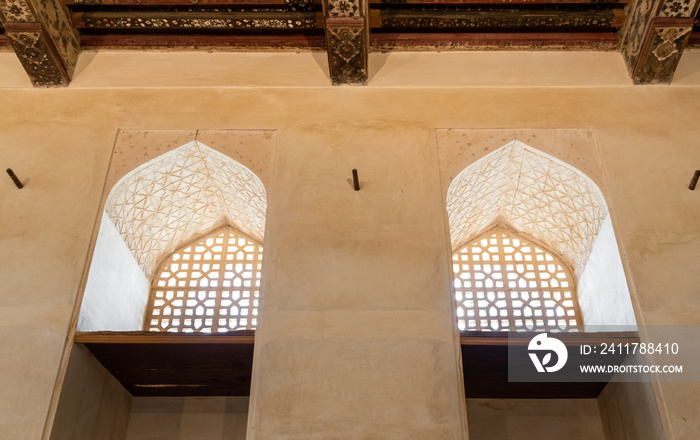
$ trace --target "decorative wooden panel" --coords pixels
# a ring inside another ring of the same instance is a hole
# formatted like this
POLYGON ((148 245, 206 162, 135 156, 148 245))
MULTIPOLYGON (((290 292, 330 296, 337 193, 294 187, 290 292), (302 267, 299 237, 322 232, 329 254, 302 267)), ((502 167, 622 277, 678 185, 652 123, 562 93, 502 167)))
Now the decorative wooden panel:
POLYGON ((325 23, 325 31, 331 80, 334 85, 354 84, 361 85, 366 83, 368 76, 369 30, 368 18, 369 12, 369 3, 365 0, 324 0, 323 4, 325 23))
POLYGON ((637 84, 670 83, 684 49, 688 42, 700 4, 697 0, 639 0, 631 6, 626 26, 621 31, 621 51, 632 79, 637 84))
POLYGON ((68 85, 73 74, 80 50, 79 34, 71 24, 69 11, 60 0, 0 0, 0 17, 6 36, 33 84, 40 87, 68 85))

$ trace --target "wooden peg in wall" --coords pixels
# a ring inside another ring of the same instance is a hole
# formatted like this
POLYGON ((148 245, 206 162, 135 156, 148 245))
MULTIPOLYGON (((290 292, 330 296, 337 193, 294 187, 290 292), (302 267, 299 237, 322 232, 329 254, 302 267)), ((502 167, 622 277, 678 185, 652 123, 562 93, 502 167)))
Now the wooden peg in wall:
POLYGON ((353 186, 355 191, 359 191, 360 190, 360 186, 359 181, 357 169, 353 169, 352 171, 353 179, 353 186))
POLYGON ((690 182, 689 187, 690 190, 695 190, 697 184, 699 179, 700 179, 700 170, 696 170, 690 182))
POLYGON ((8 168, 6 171, 18 189, 22 189, 24 186, 11 168, 8 168))

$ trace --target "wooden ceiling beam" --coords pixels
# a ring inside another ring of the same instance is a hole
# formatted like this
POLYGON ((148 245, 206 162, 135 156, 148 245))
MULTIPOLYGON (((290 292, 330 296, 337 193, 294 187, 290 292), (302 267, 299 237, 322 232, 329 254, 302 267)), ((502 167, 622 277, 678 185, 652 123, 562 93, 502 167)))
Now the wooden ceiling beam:
POLYGON ((480 6, 484 5, 505 7, 525 5, 557 5, 561 6, 572 5, 581 5, 585 4, 598 6, 605 5, 623 5, 631 2, 633 0, 414 0, 384 1, 378 0, 369 2, 372 6, 377 5, 424 5, 428 6, 449 5, 471 5, 480 6))
POLYGON ((88 6, 92 7, 107 6, 114 6, 135 7, 146 6, 150 7, 159 6, 183 6, 192 7, 211 6, 230 7, 252 5, 283 5, 292 7, 301 6, 309 6, 314 4, 321 5, 321 0, 198 0, 194 1, 190 0, 66 0, 65 4, 69 6, 88 6))
MULTIPOLYGON (((435 5, 491 5, 506 6, 529 5, 558 5, 562 6, 569 5, 580 5, 584 4, 600 6, 601 5, 623 5, 631 2, 632 0, 542 0, 452 0, 404 0, 396 4, 412 4, 435 5)), ((377 0, 376 4, 387 4, 377 0)), ((375 5, 374 0, 370 4, 375 5)), ((392 4, 390 1, 388 4, 392 4)))
POLYGON ((440 32, 436 33, 375 33, 371 35, 370 44, 373 49, 384 50, 476 50, 499 49, 509 50, 516 49, 522 50, 543 49, 559 50, 563 49, 618 50, 618 38, 616 32, 572 33, 555 32, 539 33, 456 33, 440 32))
MULTIPOLYGON (((618 46, 617 34, 614 32, 576 33, 441 33, 375 33, 370 36, 370 50, 447 50, 520 49, 524 50, 541 49, 559 50, 564 49, 617 50, 618 46)), ((326 49, 325 37, 321 35, 244 35, 136 34, 105 34, 101 35, 83 35, 81 45, 85 48, 166 48, 181 47, 206 49, 219 47, 247 49, 326 49)))
POLYGON ((589 31, 595 29, 618 29, 624 24, 624 11, 620 9, 613 9, 573 11, 552 11, 512 10, 492 9, 485 7, 478 10, 469 9, 443 10, 428 9, 406 10, 370 10, 370 24, 372 28, 390 28, 410 29, 420 31, 424 29, 458 29, 469 32, 491 29, 512 30, 516 29, 527 30, 533 29, 546 30, 560 30, 585 29, 589 31))
POLYGON ((662 84, 671 82, 679 61, 688 42, 700 4, 700 0, 639 0, 635 3, 630 5, 627 22, 621 33, 621 52, 631 77, 635 84, 662 84))
POLYGON ((81 29, 124 30, 166 29, 171 30, 179 29, 188 31, 197 30, 217 30, 221 29, 236 30, 298 30, 321 29, 323 25, 323 18, 321 14, 316 12, 149 12, 103 12, 79 12, 73 13, 72 22, 75 27, 81 29))
MULTIPOLYGON (((195 7, 210 6, 231 7, 249 5, 284 5, 292 8, 299 7, 308 7, 312 5, 321 5, 323 0, 199 0, 195 1, 189 0, 67 0, 63 3, 69 6, 88 6, 92 7, 107 6, 137 7, 144 6, 152 7, 157 6, 182 6, 195 7)), ((544 5, 589 4, 593 5, 626 4, 633 0, 505 0, 398 0, 394 1, 370 0, 370 5, 379 5, 396 6, 417 4, 426 5, 497 5, 501 6, 508 5, 544 5)))
POLYGON ((333 85, 362 85, 366 83, 368 76, 369 27, 369 5, 367 0, 323 0, 323 6, 325 25, 325 32, 330 74, 333 85))
POLYGON ((244 50, 257 49, 325 49, 325 40, 323 35, 292 35, 288 34, 276 35, 217 35, 195 34, 106 34, 102 35, 83 35, 81 45, 85 48, 104 48, 165 49, 174 47, 203 49, 214 48, 228 48, 244 50))
POLYGON ((70 82, 80 50, 79 35, 69 20, 69 12, 60 0, 0 0, 0 18, 5 29, 5 34, 34 86, 65 86, 70 82))

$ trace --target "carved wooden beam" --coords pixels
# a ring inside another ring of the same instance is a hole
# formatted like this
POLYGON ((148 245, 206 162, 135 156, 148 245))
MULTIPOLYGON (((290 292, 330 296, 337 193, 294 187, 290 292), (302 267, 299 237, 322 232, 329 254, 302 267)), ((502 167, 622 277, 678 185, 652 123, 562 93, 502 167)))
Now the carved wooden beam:
POLYGON ((369 28, 369 4, 367 0, 324 0, 323 5, 325 24, 325 31, 331 81, 334 85, 351 84, 365 84, 368 76, 369 28))
MULTIPOLYGON (((124 6, 128 7, 139 6, 218 6, 227 7, 239 5, 285 5, 292 7, 315 5, 321 5, 323 0, 195 0, 71 0, 64 0, 65 4, 69 6, 124 6)), ((565 5, 580 4, 598 5, 611 4, 627 4, 634 0, 510 0, 506 1, 502 0, 369 0, 370 5, 382 5, 386 6, 399 5, 483 5, 491 4, 498 5, 554 5, 561 4, 565 5)))
POLYGON ((64 0, 65 4, 71 6, 121 6, 125 7, 158 6, 187 6, 191 7, 210 6, 230 7, 234 6, 253 5, 261 6, 282 5, 297 9, 301 8, 305 9, 316 4, 321 6, 321 0, 195 0, 197 1, 189 0, 64 0))
POLYGON ((444 51, 455 50, 488 50, 497 49, 520 50, 569 50, 573 49, 592 50, 616 50, 618 46, 617 34, 613 32, 573 33, 492 33, 466 33, 433 32, 429 33, 372 33, 370 43, 372 48, 380 51, 393 50, 422 50, 433 51, 437 48, 444 51))
POLYGON ((294 30, 322 29, 323 24, 320 13, 312 12, 291 12, 285 11, 263 12, 189 12, 185 14, 174 12, 141 12, 105 12, 77 12, 73 14, 73 23, 77 28, 88 29, 99 29, 111 31, 124 30, 142 30, 146 29, 173 30, 294 30))
POLYGON ((689 39, 693 26, 694 18, 698 11, 700 0, 639 0, 631 5, 626 25, 622 30, 621 40, 622 44, 621 51, 629 72, 635 84, 649 84, 670 83, 683 51, 689 39))
POLYGON ((83 48, 124 48, 165 49, 177 47, 186 48, 204 49, 225 47, 232 48, 252 48, 261 50, 272 49, 299 49, 303 48, 312 49, 325 49, 325 40, 323 35, 283 34, 279 35, 210 35, 188 34, 107 34, 103 35, 84 35, 81 40, 83 48))
POLYGON ((72 27, 67 10, 60 0, 0 0, 0 15, 6 35, 32 82, 36 86, 65 86, 70 82, 80 49, 78 32, 72 27))
POLYGON ((467 32, 490 30, 508 31, 514 29, 526 31, 533 30, 572 31, 589 32, 593 29, 607 29, 620 28, 624 23, 624 12, 620 9, 594 9, 577 11, 512 9, 505 10, 499 7, 480 6, 465 9, 455 8, 448 10, 431 7, 418 8, 411 10, 377 10, 372 10, 370 20, 371 27, 407 29, 411 28, 419 32, 425 29, 460 29, 467 32))

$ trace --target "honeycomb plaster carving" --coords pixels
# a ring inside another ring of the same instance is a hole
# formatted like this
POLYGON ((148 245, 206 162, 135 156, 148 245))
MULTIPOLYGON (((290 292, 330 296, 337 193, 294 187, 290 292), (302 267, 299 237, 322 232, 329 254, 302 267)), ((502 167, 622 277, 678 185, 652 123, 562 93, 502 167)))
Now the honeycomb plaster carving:
POLYGON ((264 232, 266 208, 266 198, 264 186, 257 176, 238 162, 196 141, 192 141, 144 164, 123 177, 113 188, 106 202, 105 212, 111 219, 147 277, 151 277, 160 259, 185 242, 215 227, 228 224, 262 243, 264 232))
POLYGON ((447 195, 447 202, 452 248, 457 249, 498 221, 510 225, 515 229, 541 242, 564 258, 575 270, 578 275, 583 271, 603 221, 607 216, 607 209, 602 195, 596 185, 586 176, 567 165, 518 141, 513 141, 465 168, 451 183, 447 195))

